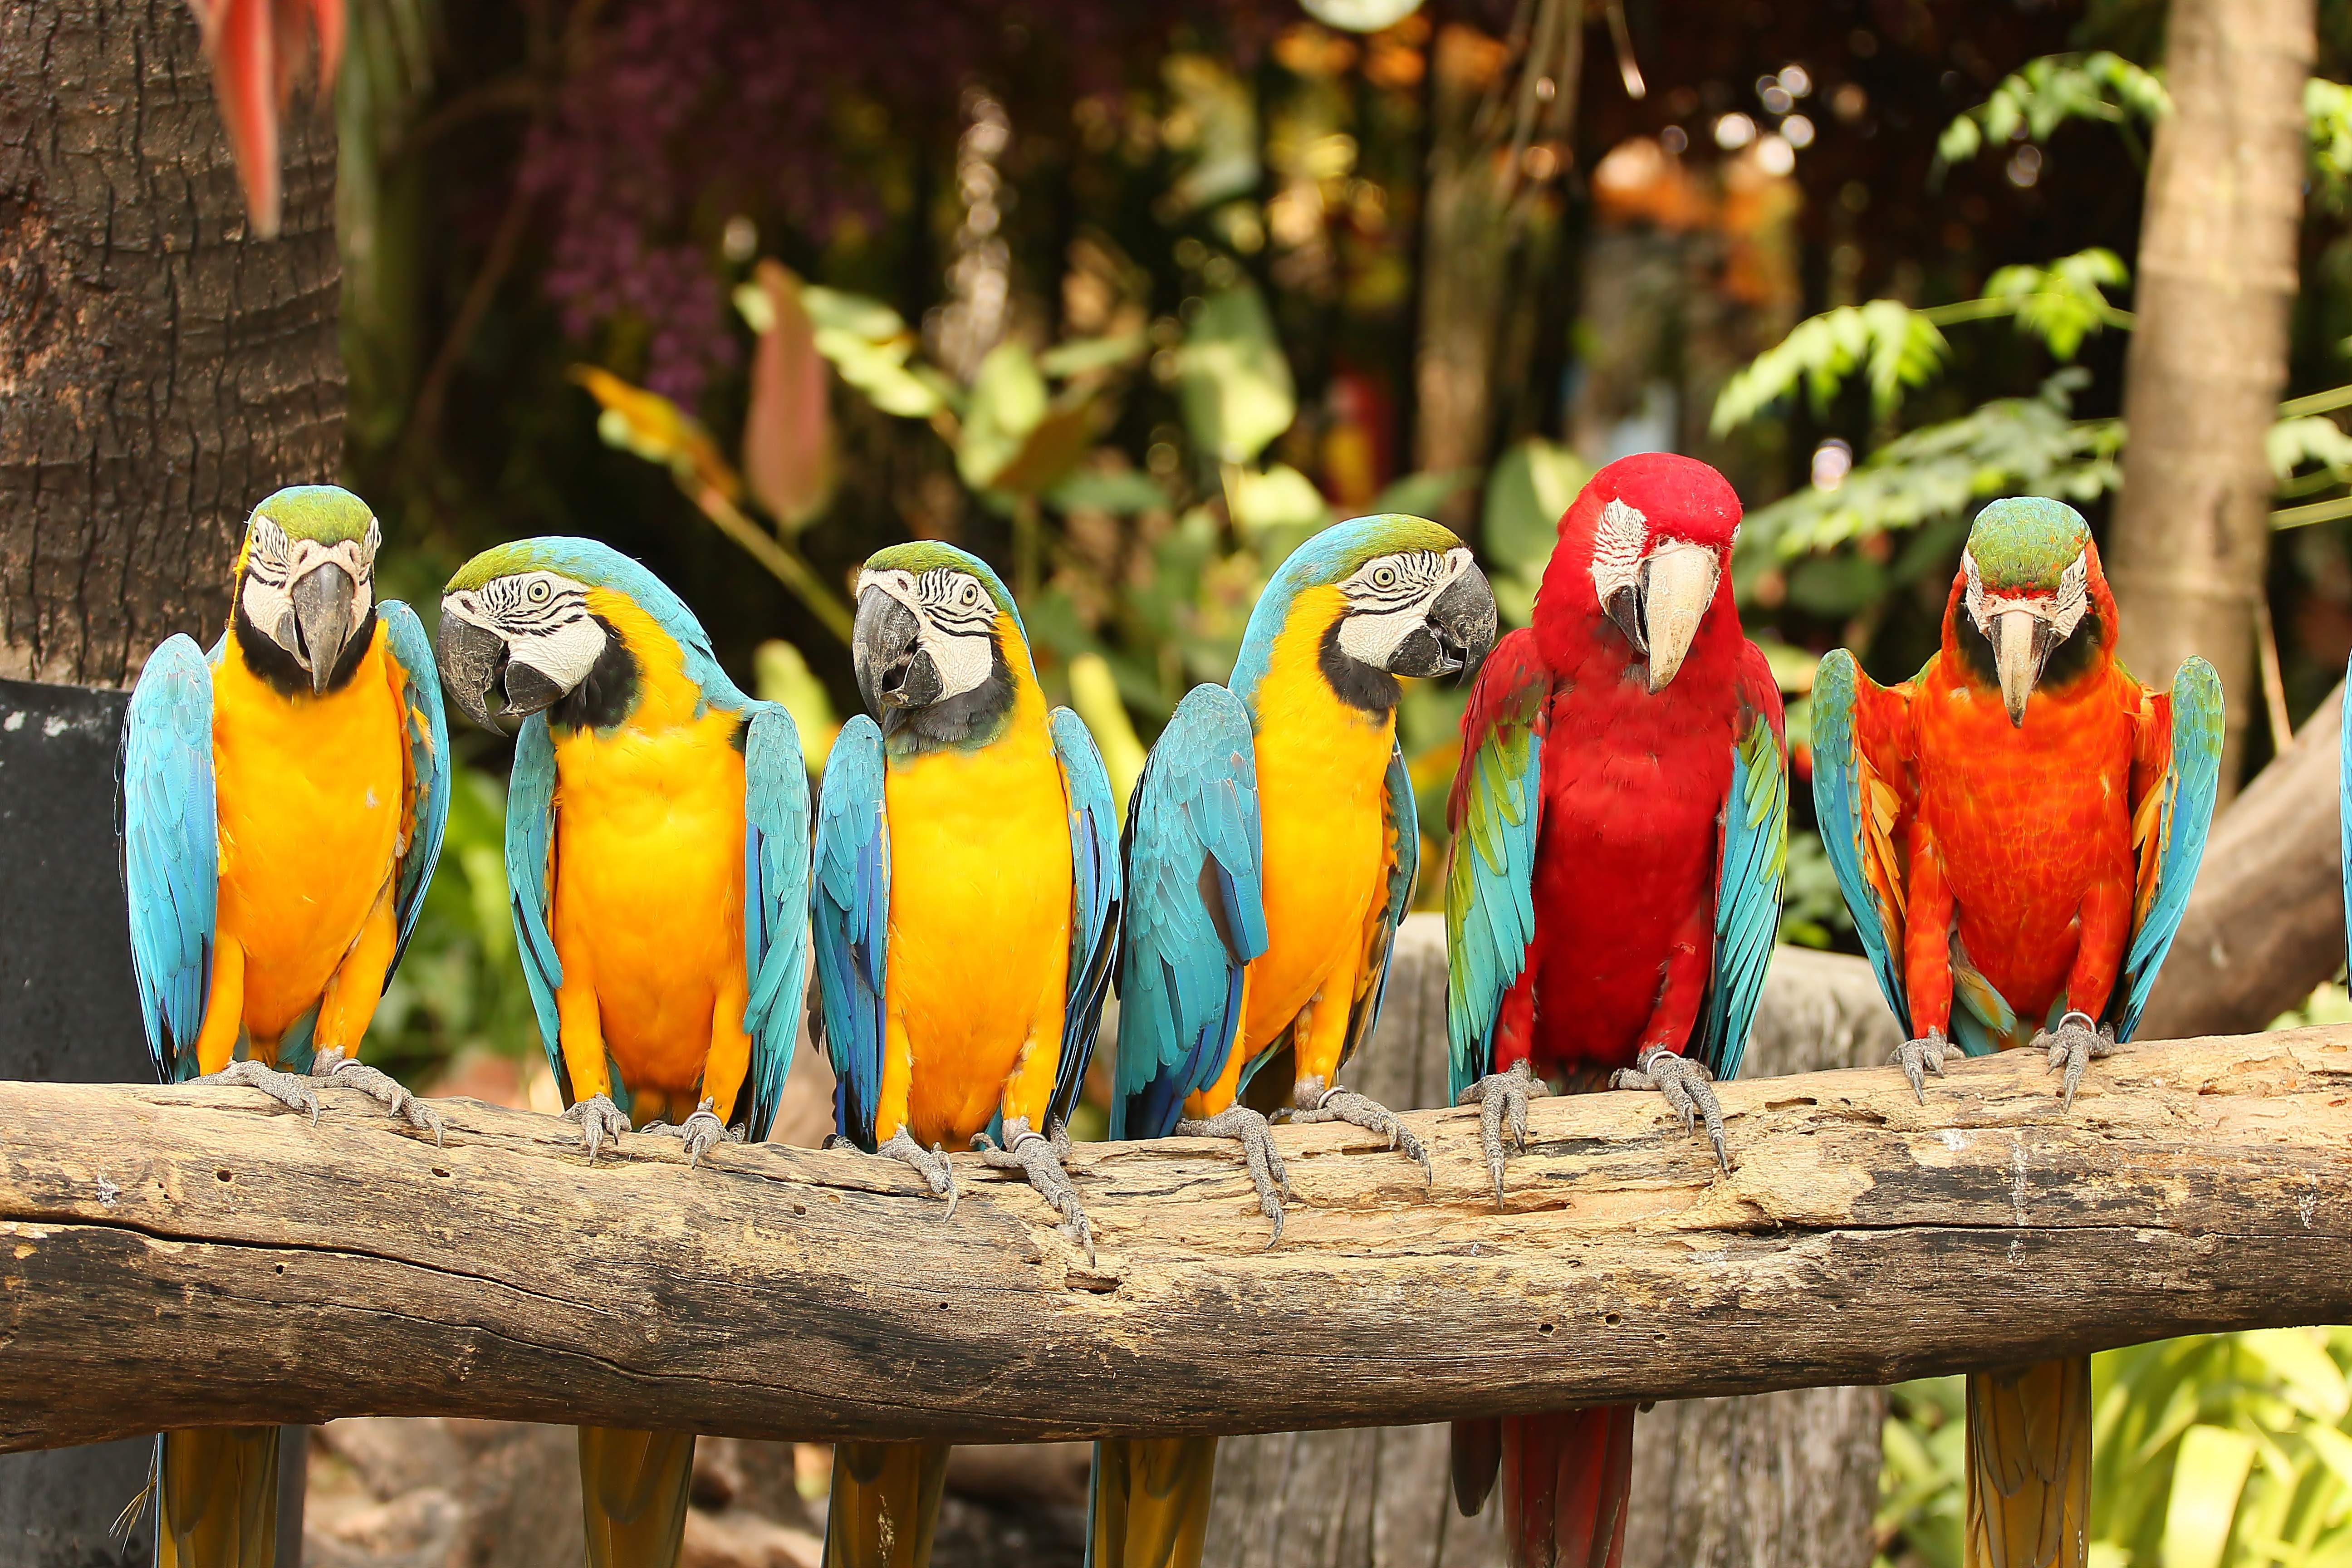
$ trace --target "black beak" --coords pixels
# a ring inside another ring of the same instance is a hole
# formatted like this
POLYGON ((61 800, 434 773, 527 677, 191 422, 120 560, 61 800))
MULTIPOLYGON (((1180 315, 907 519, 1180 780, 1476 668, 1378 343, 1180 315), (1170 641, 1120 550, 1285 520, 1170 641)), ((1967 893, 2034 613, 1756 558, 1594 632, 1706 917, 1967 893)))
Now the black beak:
POLYGON ((1475 564, 1441 592, 1432 603, 1423 624, 1401 642, 1388 662, 1389 672, 1399 676, 1424 678, 1455 674, 1478 663, 1492 647, 1498 631, 1498 612, 1490 584, 1475 564))
POLYGON ((352 637, 355 627, 356 583, 345 569, 331 561, 313 568, 291 584, 290 595, 299 650, 309 664, 314 694, 324 692, 352 637))
POLYGON ((919 708, 938 700, 944 687, 932 659, 919 648, 919 623, 910 609, 879 587, 868 587, 859 599, 852 637, 853 665, 860 693, 869 711, 882 723, 886 732, 893 728, 894 710, 919 708))
POLYGON ((515 727, 501 723, 493 715, 491 698, 505 699, 504 684, 509 670, 509 648, 503 638, 444 608, 436 641, 436 661, 444 686, 450 698, 478 726, 510 734, 515 727))

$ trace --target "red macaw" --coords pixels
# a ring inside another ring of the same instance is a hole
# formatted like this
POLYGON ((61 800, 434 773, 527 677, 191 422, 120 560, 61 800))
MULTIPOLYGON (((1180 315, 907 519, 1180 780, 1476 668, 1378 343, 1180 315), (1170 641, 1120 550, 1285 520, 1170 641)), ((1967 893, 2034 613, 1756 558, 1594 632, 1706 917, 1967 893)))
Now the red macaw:
POLYGON ((318 91, 323 96, 332 91, 345 37, 344 0, 188 0, 202 29, 205 52, 211 67, 217 102, 247 195, 254 235, 269 239, 279 232, 282 201, 278 121, 288 102, 307 44, 306 33, 315 28, 318 55, 318 91))
MULTIPOLYGON (((2223 738, 2219 678, 2202 658, 2184 662, 2168 695, 2144 689, 2115 658, 2117 613, 2086 523, 2073 509, 2050 499, 1996 500, 1975 519, 1947 605, 1939 649, 1911 682, 1881 688, 1842 649, 1822 661, 1813 693, 1814 795, 1824 845, 1883 990, 1908 1037, 1896 1055, 1918 1095, 1955 1047, 1975 1056, 2022 1046, 2045 1051, 2069 1106, 2087 1064, 2130 1037, 2184 910, 2210 824, 2223 738)), ((1968 1563, 1985 1568, 2085 1563, 2092 1422, 2087 1357, 1968 1378, 1968 1563)))
MULTIPOLYGON (((1736 1074, 1777 931, 1786 835, 1787 781, 1780 697, 1763 654, 1743 637, 1726 570, 1742 513, 1732 488, 1706 465, 1667 453, 1613 462, 1595 475, 1565 515, 1529 627, 1503 638, 1476 680, 1464 721, 1464 760, 1448 811, 1455 837, 1446 889, 1452 1084, 1458 1101, 1482 1105, 1482 1136, 1499 1207, 1505 1196, 1504 1125, 1523 1141, 1528 1099, 1557 1079, 1569 1089, 1658 1089, 1689 1127, 1703 1117, 1717 1160, 1728 1170, 1721 1113, 1708 1082, 1736 1074)), ((1465 1514, 1477 1511, 1500 1469, 1513 1568, 1613 1564, 1622 1550, 1630 1479, 1633 1409, 1622 1407, 1455 1423, 1455 1500, 1465 1514)))

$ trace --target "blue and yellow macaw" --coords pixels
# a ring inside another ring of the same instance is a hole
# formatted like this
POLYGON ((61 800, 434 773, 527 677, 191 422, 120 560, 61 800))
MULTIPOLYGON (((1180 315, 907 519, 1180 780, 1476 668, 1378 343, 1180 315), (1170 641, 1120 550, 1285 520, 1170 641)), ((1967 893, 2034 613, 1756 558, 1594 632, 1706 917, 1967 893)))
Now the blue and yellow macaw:
MULTIPOLYGON (((2048 498, 2011 498, 1986 506, 1973 522, 1946 606, 1940 647, 1914 680, 1882 688, 1843 649, 1822 660, 1813 691, 1814 796, 1823 841, 1864 947, 1907 1039, 1896 1054, 1918 1094, 1955 1045, 1973 1056, 2012 1047, 2045 1052, 2069 1105, 2088 1061, 2129 1040, 2183 916, 2209 830, 2224 742, 2222 689, 2210 664, 2189 658, 2165 694, 2145 688, 2116 658, 2118 616, 2088 525, 2073 509, 2048 498)), ((1967 1562, 1986 1568, 2084 1562, 2093 1425, 2087 1356, 1969 1376, 1967 1562)))
MULTIPOLYGON (((414 926, 440 848, 449 799, 447 740, 430 641, 404 604, 374 602, 373 565, 381 531, 364 502, 339 488, 280 489, 252 512, 236 565, 229 628, 208 655, 181 634, 151 655, 131 698, 121 761, 122 863, 139 998, 152 1060, 162 1080, 245 1084, 316 1117, 320 1079, 362 1089, 437 1137, 439 1120, 385 1076, 352 1060, 414 926)), ((270 1426, 173 1432, 159 1439, 154 1482, 162 1495, 157 1562, 165 1568, 245 1568, 274 1563, 278 1429, 270 1426)))
MULTIPOLYGON (((1020 1169, 1061 1215, 1060 1229, 1092 1253, 1091 1230, 1062 1163, 1066 1123, 1092 1053, 1119 920, 1120 878, 1113 796, 1100 755, 1085 724, 1068 709, 1047 709, 1015 605, 996 574, 978 558, 942 543, 918 541, 875 553, 861 571, 852 648, 857 682, 869 710, 845 725, 826 760, 811 900, 824 1039, 836 1076, 836 1139, 908 1163, 953 1210, 955 1192, 942 1145, 976 1145, 992 1166, 1020 1169)), ((919 1568, 927 1560, 946 1466, 944 1445, 837 1444, 824 1558, 835 1568, 919 1568)))
MULTIPOLYGON (((1332 1088, 1338 1069, 1374 1030, 1395 929, 1407 909, 1420 855, 1411 784, 1395 732, 1399 678, 1457 673, 1484 657, 1497 632, 1496 604, 1469 550, 1448 529, 1417 518, 1385 514, 1340 523, 1310 540, 1276 571, 1251 615, 1230 688, 1202 684, 1186 696, 1151 752, 1131 803, 1127 833, 1129 909, 1120 957, 1118 1047, 1110 1128, 1113 1139, 1200 1135, 1238 1138, 1261 1207, 1280 1237, 1284 1175, 1262 1110, 1240 1102, 1254 1081, 1271 1088, 1263 1109, 1290 1108, 1292 1121, 1342 1120, 1380 1132, 1428 1170, 1423 1150, 1388 1110, 1363 1096, 1332 1088)), ((1097 1446, 1090 1504, 1089 1560, 1095 1568, 1197 1568, 1214 1475, 1215 1438, 1108 1440, 1097 1446)))
MULTIPOLYGON (((681 1139, 690 1164, 719 1143, 766 1137, 795 1047, 806 955, 809 812, 807 777, 796 728, 783 706, 746 697, 722 672, 706 634, 684 603, 640 564, 593 541, 550 537, 499 546, 467 562, 446 588, 439 639, 442 675, 455 701, 479 724, 518 731, 508 803, 506 858, 518 947, 550 1063, 592 1163, 604 1141, 630 1130, 681 1139)), ((694 1435, 582 1427, 580 1451, 589 1563, 595 1568, 668 1568, 680 1552, 695 1447, 694 1435)))

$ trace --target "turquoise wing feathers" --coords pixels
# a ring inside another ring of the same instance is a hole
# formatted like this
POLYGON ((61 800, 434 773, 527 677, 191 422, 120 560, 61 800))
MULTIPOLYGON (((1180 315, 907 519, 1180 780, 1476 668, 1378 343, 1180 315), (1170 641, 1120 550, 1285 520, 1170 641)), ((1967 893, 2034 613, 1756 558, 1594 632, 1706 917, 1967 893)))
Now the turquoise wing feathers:
POLYGON ((824 1045, 836 1077, 835 1128, 868 1152, 875 1147, 885 1037, 890 856, 884 792, 884 756, 881 731, 871 718, 858 714, 845 725, 827 757, 819 802, 809 894, 813 945, 817 964, 824 1045))
POLYGON ((131 698, 119 763, 121 852, 138 997, 150 1053, 159 1079, 169 1083, 198 1076, 194 1047, 205 1016, 216 926, 219 857, 211 737, 213 702, 210 669, 194 640, 182 634, 167 639, 149 658, 131 698))
POLYGON ((403 602, 388 599, 377 607, 399 669, 404 730, 415 791, 397 875, 394 906, 399 939, 384 980, 388 985, 412 935, 441 850, 450 803, 451 779, 448 735, 441 686, 430 640, 416 615, 403 602))
POLYGON ((1099 749, 1084 721, 1069 708, 1055 708, 1049 720, 1070 816, 1073 877, 1073 906, 1065 1024, 1056 1082, 1049 1110, 1049 1121, 1066 1124, 1076 1105, 1097 1043, 1103 1004, 1108 991, 1120 921, 1122 872, 1116 804, 1099 749))
POLYGON ((2191 657, 2180 666, 2169 695, 2170 739, 2168 765, 2160 783, 2153 843, 2142 847, 2142 866, 2153 866, 2153 888, 2143 885, 2138 916, 2122 968, 2124 1004, 2115 1022, 2117 1039, 2130 1040, 2183 917, 2208 837, 2216 797, 2224 732, 2223 692, 2216 671, 2201 658, 2191 657))
POLYGON ((556 764, 547 716, 540 712, 525 721, 517 736, 506 806, 505 855, 511 911, 519 955, 546 1052, 564 1104, 571 1104, 574 1096, 562 1048, 557 994, 563 982, 563 967, 551 936, 556 764))
POLYGON ((1181 1119, 1186 1097, 1217 1081, 1240 1028, 1244 966, 1265 952, 1270 942, 1264 903, 1264 867, 1253 727, 1242 701, 1223 686, 1200 685, 1181 702, 1146 763, 1130 804, 1126 833, 1126 903, 1118 954, 1118 1037, 1110 1123, 1112 1138, 1165 1137, 1181 1119))
POLYGON ((1367 963, 1373 973, 1350 1019, 1339 1062, 1342 1067, 1373 1036, 1383 1003, 1396 932, 1409 909, 1420 860, 1420 829, 1410 772, 1400 744, 1393 747, 1384 785, 1384 827, 1392 858, 1381 923, 1374 942, 1368 943, 1367 963))
POLYGON ((1869 766, 1861 751, 1858 710, 1864 677, 1850 651, 1841 648, 1829 653, 1819 665, 1811 695, 1811 747, 1816 816, 1822 840, 1859 937, 1884 994, 1907 1038, 1914 1033, 1902 973, 1900 911, 1872 872, 1872 807, 1863 795, 1869 766))
POLYGON ((1735 742, 1730 790, 1724 808, 1712 975, 1693 1054, 1720 1081, 1737 1077, 1778 934, 1786 854, 1789 783, 1779 693, 1762 657, 1749 645, 1739 681, 1745 728, 1735 742))
POLYGON ((743 1026, 752 1044, 750 1070, 735 1120, 753 1141, 768 1136, 795 1051, 803 1009, 809 933, 810 802, 805 762, 794 721, 779 703, 747 703, 744 754, 746 821, 744 938, 748 988, 743 1026))
POLYGON ((1534 869, 1539 835, 1545 721, 1550 684, 1529 632, 1521 629, 1498 642, 1476 680, 1464 721, 1465 752, 1448 812, 1454 837, 1445 892, 1448 975, 1449 1101, 1455 1100, 1494 1065, 1494 1037, 1505 997, 1518 980, 1535 934, 1534 869))

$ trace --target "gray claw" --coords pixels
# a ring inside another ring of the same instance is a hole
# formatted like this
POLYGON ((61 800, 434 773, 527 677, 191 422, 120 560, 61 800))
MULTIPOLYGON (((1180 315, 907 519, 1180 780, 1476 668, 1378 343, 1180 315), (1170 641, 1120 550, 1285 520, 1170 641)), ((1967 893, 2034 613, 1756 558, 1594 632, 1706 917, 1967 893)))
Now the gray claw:
POLYGON ((1705 1066, 1655 1046, 1638 1058, 1634 1068, 1617 1070, 1610 1079, 1611 1088, 1620 1089, 1658 1089, 1679 1116, 1686 1131, 1696 1131, 1698 1120, 1703 1119, 1724 1175, 1731 1175, 1723 1115, 1711 1086, 1712 1075, 1705 1066))
POLYGON ((593 1164, 600 1150, 608 1136, 617 1143, 620 1135, 632 1130, 629 1120, 608 1096, 600 1093, 575 1104, 562 1114, 562 1120, 581 1125, 583 1140, 590 1163, 593 1164))
POLYGON ((1493 1186, 1498 1213, 1504 1210, 1507 1152, 1502 1136, 1507 1126, 1518 1149, 1524 1152, 1528 1142, 1527 1125, 1528 1100, 1549 1094, 1549 1085, 1532 1076, 1531 1064, 1524 1058, 1507 1071, 1483 1077, 1464 1092, 1457 1104, 1480 1106, 1481 1142, 1493 1186))
POLYGON ((2063 1109, 2069 1110, 2089 1061, 2116 1054, 2117 1047, 2112 1025, 2096 1025, 2086 1014, 2072 1010, 2062 1016, 2057 1030, 2038 1032, 2032 1045, 2048 1050, 2046 1073, 2064 1067, 2063 1109))
POLYGON ((877 1155, 897 1159, 911 1166, 923 1179, 931 1194, 946 1197, 947 1205, 941 1224, 952 1218, 960 1196, 953 1184, 951 1168, 944 1152, 936 1147, 927 1151, 915 1141, 906 1128, 902 1128, 876 1150, 877 1155))
POLYGON ((348 1058, 341 1047, 329 1047, 314 1055, 310 1075, 342 1087, 351 1087, 383 1103, 390 1113, 403 1117, 413 1128, 432 1132, 438 1147, 444 1143, 444 1129, 438 1112, 388 1075, 348 1058))
POLYGON ((638 1130, 643 1134, 679 1138, 688 1156, 690 1168, 697 1166, 700 1156, 721 1142, 744 1142, 744 1132, 723 1124, 712 1110, 715 1100, 706 1097, 683 1123, 674 1126, 665 1121, 656 1121, 638 1130))
POLYGON ((1390 1149, 1400 1152, 1419 1163, 1423 1172, 1425 1188, 1433 1186, 1433 1169, 1423 1145, 1386 1107, 1358 1092, 1335 1087, 1316 1096, 1311 1106, 1292 1110, 1288 1118, 1293 1124, 1339 1121, 1386 1136, 1390 1149))
POLYGON ((1095 1247, 1090 1225, 1084 1213, 1072 1181, 1061 1163, 1070 1146, 1065 1129, 1054 1123, 1052 1136, 1033 1131, 1022 1116, 1006 1124, 1007 1145, 1000 1149, 985 1131, 975 1134, 971 1143, 990 1168, 1022 1170, 1032 1186, 1062 1215, 1061 1233, 1085 1247, 1090 1268, 1095 1265, 1095 1247))
POLYGON ((1940 1029, 1932 1027, 1921 1038, 1903 1041, 1890 1059, 1902 1067, 1920 1104, 1924 1107, 1924 1074, 1929 1072, 1939 1077, 1945 1076, 1945 1059, 1955 1049, 1940 1029))
POLYGON ((1245 1164, 1260 1202, 1261 1212, 1273 1221, 1273 1233, 1267 1244, 1268 1250, 1279 1240, 1284 1224, 1283 1196, 1297 1198, 1264 1115, 1238 1104, 1208 1119, 1179 1121, 1173 1131, 1176 1135, 1232 1139, 1240 1142, 1245 1164))
POLYGON ((307 1112, 315 1126, 320 1111, 320 1102, 303 1077, 277 1071, 254 1059, 233 1060, 224 1070, 188 1081, 201 1085, 227 1085, 255 1088, 291 1109, 307 1112))

